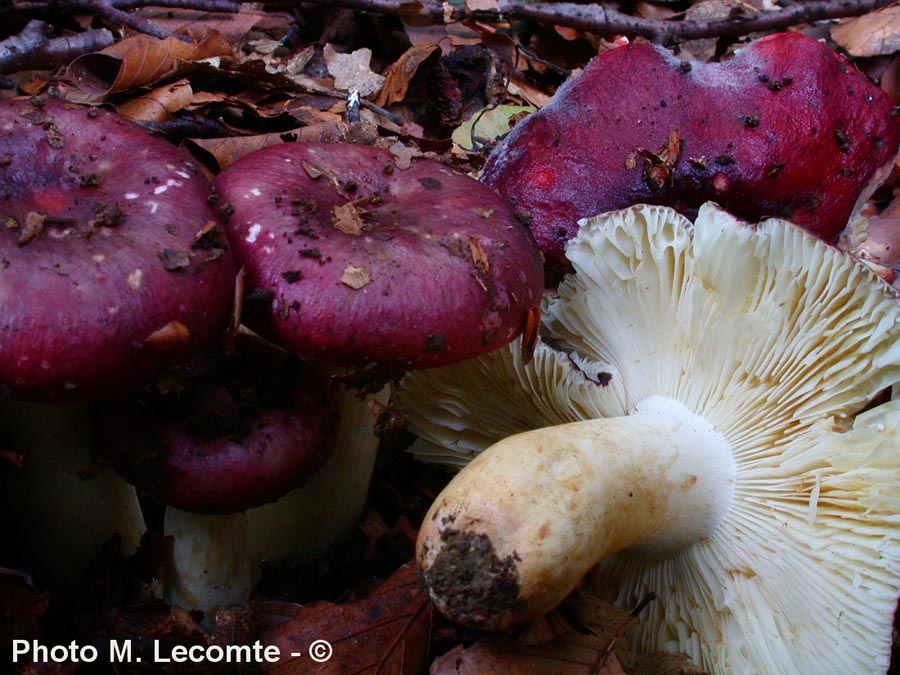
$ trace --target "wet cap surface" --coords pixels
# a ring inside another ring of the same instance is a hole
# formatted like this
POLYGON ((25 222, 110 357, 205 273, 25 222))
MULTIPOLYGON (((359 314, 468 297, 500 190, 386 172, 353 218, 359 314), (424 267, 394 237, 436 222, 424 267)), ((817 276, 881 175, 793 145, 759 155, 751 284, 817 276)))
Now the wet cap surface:
POLYGON ((538 305, 542 290, 541 260, 530 233, 516 219, 507 201, 475 181, 431 160, 420 160, 404 171, 396 166, 394 157, 385 150, 349 144, 293 144, 271 147, 246 156, 223 172, 215 182, 220 201, 234 209, 227 226, 236 257, 246 266, 249 293, 244 316, 247 324, 284 347, 339 365, 362 367, 413 368, 450 363, 505 345, 522 330, 528 310, 538 305))
POLYGON ((211 187, 187 156, 166 141, 146 134, 139 126, 110 112, 54 101, 7 100, 0 103, 0 382, 6 392, 24 400, 87 399, 134 389, 165 364, 199 352, 217 339, 229 316, 235 268, 215 211, 207 203, 211 187))

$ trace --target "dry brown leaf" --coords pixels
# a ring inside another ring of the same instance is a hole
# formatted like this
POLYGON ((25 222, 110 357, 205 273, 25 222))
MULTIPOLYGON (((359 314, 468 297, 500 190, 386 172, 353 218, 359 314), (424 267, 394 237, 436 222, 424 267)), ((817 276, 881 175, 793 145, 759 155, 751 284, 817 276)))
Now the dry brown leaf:
POLYGON ((383 86, 376 101, 377 105, 384 106, 403 101, 408 91, 410 82, 416 73, 420 65, 433 54, 440 50, 437 45, 427 44, 412 47, 402 54, 387 70, 383 86))
POLYGON ((402 567, 365 599, 351 604, 339 605, 324 602, 298 607, 290 618, 263 630, 263 643, 278 646, 283 658, 279 663, 263 666, 261 673, 283 675, 415 675, 424 672, 427 666, 432 606, 419 585, 414 565, 408 564, 402 567), (321 663, 314 662, 306 652, 315 640, 325 640, 334 648, 331 658, 321 663), (286 656, 293 652, 303 653, 300 657, 286 656))
MULTIPOLYGON (((364 224, 361 216, 356 206, 352 201, 342 205, 337 205, 333 207, 333 227, 345 234, 353 236, 361 236, 364 230, 364 224)), ((342 282, 355 288, 362 286, 353 286, 345 280, 348 276, 347 270, 353 270, 349 278, 358 280, 363 278, 362 272, 365 272, 364 277, 365 281, 364 285, 370 281, 368 272, 357 267, 350 265, 345 272, 342 282)))
POLYGON ((366 269, 350 264, 345 269, 340 281, 345 285, 355 290, 359 290, 371 282, 371 273, 366 269))
POLYGON ((499 10, 499 0, 465 0, 465 3, 470 10, 499 10))
POLYGON ((543 645, 532 646, 520 645, 505 637, 493 636, 479 641, 467 649, 458 647, 439 658, 432 665, 429 675, 626 675, 615 653, 604 651, 605 644, 594 635, 583 635, 573 631, 543 645))
POLYGON ((895 4, 870 13, 843 21, 831 29, 832 38, 851 55, 857 57, 868 57, 891 54, 900 50, 900 5, 895 4))
POLYGON ((117 107, 117 112, 136 121, 154 121, 159 122, 167 120, 174 113, 185 108, 192 103, 194 92, 188 79, 181 79, 176 82, 159 87, 147 93, 125 102, 117 107))
MULTIPOLYGON (((749 16, 758 13, 757 9, 743 0, 702 0, 692 5, 685 11, 685 20, 704 22, 708 22, 749 16)), ((715 57, 717 38, 703 38, 683 42, 683 48, 700 60, 709 60, 715 57)))
POLYGON ((173 36, 162 40, 141 34, 127 38, 104 50, 78 57, 67 67, 66 76, 84 92, 100 96, 141 86, 151 85, 163 79, 184 73, 192 68, 195 62, 212 57, 229 55, 233 52, 226 40, 216 31, 203 30, 189 33, 191 41, 187 42, 173 36))
POLYGON ((500 636, 492 636, 477 642, 467 650, 459 646, 433 662, 430 675, 703 675, 703 671, 688 663, 686 655, 664 653, 648 655, 634 653, 630 648, 634 638, 635 624, 630 613, 603 602, 587 593, 576 591, 566 603, 566 615, 591 632, 574 631, 558 612, 548 615, 545 622, 538 622, 516 641, 500 636))
POLYGON ((199 148, 213 157, 221 170, 233 163, 249 152, 273 145, 291 141, 314 142, 336 142, 342 134, 342 129, 336 125, 323 123, 296 129, 286 132, 237 137, 202 139, 188 139, 186 142, 199 148))
MULTIPOLYGON (((138 13, 145 18, 152 20, 154 24, 172 32, 180 32, 196 30, 216 31, 235 48, 252 28, 276 15, 258 10, 249 10, 246 3, 241 11, 231 14, 183 9, 161 8, 144 8, 138 13)), ((284 18, 284 32, 290 27, 289 19, 284 18)))

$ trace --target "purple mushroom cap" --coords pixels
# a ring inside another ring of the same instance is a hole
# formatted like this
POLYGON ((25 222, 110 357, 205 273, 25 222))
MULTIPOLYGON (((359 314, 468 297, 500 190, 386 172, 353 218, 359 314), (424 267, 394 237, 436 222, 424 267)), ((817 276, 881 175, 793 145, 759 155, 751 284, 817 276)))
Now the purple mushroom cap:
POLYGON ((291 354, 265 354, 245 349, 236 354, 207 353, 177 369, 180 385, 163 394, 152 387, 136 398, 105 403, 95 425, 95 448, 123 477, 160 502, 187 511, 199 513, 233 513, 274 501, 303 484, 332 456, 339 419, 324 376, 291 354))
POLYGON ((114 113, 53 100, 32 99, 0 101, 0 386, 11 396, 28 400, 84 400, 134 390, 164 366, 202 352, 219 338, 229 320, 236 268, 215 210, 210 206, 211 187, 185 153, 114 113))
POLYGON ((756 221, 770 215, 790 219, 829 243, 836 243, 850 217, 890 169, 900 145, 900 121, 888 96, 844 59, 819 41, 798 33, 776 33, 747 44, 732 59, 718 63, 685 63, 661 47, 638 43, 606 51, 592 60, 580 75, 569 80, 541 110, 523 119, 494 151, 485 166, 482 181, 515 202, 528 218, 551 272, 567 270, 566 243, 578 230, 578 219, 640 203, 663 204, 690 211, 712 200, 744 219, 756 221))
POLYGON ((508 202, 478 182, 432 160, 416 160, 408 169, 400 169, 389 151, 360 145, 290 143, 250 153, 223 171, 214 184, 222 202, 234 210, 226 226, 237 258, 246 266, 249 303, 245 312, 245 323, 281 346, 340 366, 403 369, 443 365, 506 345, 523 329, 528 312, 539 305, 543 288, 542 260, 529 230, 518 222, 508 202))

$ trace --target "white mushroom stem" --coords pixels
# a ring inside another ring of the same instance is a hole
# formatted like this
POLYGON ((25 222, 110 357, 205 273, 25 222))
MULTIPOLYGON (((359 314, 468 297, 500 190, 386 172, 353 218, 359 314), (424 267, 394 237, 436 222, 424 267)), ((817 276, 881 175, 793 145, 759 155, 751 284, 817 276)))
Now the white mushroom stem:
POLYGON ((277 501, 235 515, 202 515, 167 508, 164 532, 173 537, 173 553, 167 573, 165 592, 168 602, 207 611, 213 608, 246 603, 253 587, 260 578, 263 563, 307 562, 320 557, 326 549, 350 531, 364 507, 379 441, 374 431, 376 416, 372 407, 373 401, 386 404, 389 391, 385 390, 361 400, 354 391, 344 390, 337 395, 340 423, 333 455, 303 486, 292 491, 277 501))
POLYGON ((0 404, 0 433, 8 450, 23 454, 22 469, 10 468, 8 484, 10 507, 21 534, 25 565, 41 582, 54 586, 66 586, 76 581, 108 540, 115 535, 119 536, 123 555, 130 555, 135 552, 146 529, 134 488, 109 469, 90 478, 82 475, 92 464, 92 420, 90 404, 47 404, 5 401, 0 404))
POLYGON ((247 512, 223 515, 198 514, 168 507, 165 514, 164 531, 172 540, 172 555, 166 573, 164 592, 166 601, 192 609, 197 608, 208 611, 214 608, 247 603, 253 583, 248 545, 247 512))
POLYGON ((651 555, 669 555, 710 536, 727 513, 733 500, 735 464, 727 441, 708 422, 671 398, 653 397, 641 402, 630 416, 590 420, 534 430, 509 437, 486 449, 455 477, 435 501, 420 531, 416 554, 430 594, 442 612, 455 621, 478 628, 497 629, 541 615, 560 603, 596 563, 622 550, 638 548, 651 555))
MULTIPOLYGON (((308 562, 320 557, 336 540, 346 535, 357 521, 365 505, 379 443, 374 427, 377 419, 374 406, 388 404, 389 388, 385 387, 378 393, 361 398, 356 391, 342 390, 337 397, 340 419, 334 454, 306 485, 290 493, 277 502, 249 511, 250 537, 249 546, 255 560, 277 562, 288 560, 308 562)), ((258 564, 254 579, 259 577, 258 564)))

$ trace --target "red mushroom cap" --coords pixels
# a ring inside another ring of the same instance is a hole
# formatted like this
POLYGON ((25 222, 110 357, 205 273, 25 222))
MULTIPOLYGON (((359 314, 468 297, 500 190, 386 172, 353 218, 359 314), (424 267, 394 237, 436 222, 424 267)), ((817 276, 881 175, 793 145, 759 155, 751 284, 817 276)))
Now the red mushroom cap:
POLYGON ((227 226, 236 257, 245 265, 250 296, 262 300, 259 312, 247 310, 244 322, 279 345, 336 365, 400 369, 442 365, 506 345, 522 330, 528 311, 539 304, 543 287, 542 262, 530 232, 516 220, 507 201, 472 179, 432 160, 419 160, 401 171, 388 151, 359 145, 291 143, 259 150, 244 157, 221 173, 214 184, 221 200, 234 208, 227 226))
POLYGON ((95 448, 127 480, 164 504, 196 513, 233 513, 273 501, 301 485, 324 464, 333 451, 339 415, 330 400, 326 379, 294 356, 244 352, 237 354, 208 353, 177 369, 183 375, 182 386, 164 395, 153 389, 134 399, 104 403, 95 428, 95 448))
POLYGON ((816 40, 793 32, 767 36, 740 50, 733 59, 720 63, 682 63, 665 49, 637 43, 608 51, 591 61, 580 76, 567 82, 547 105, 518 124, 490 157, 481 180, 515 202, 531 218, 533 231, 550 267, 565 268, 564 245, 576 233, 578 219, 639 203, 666 204, 690 210, 711 199, 751 222, 773 215, 793 220, 828 242, 834 244, 880 170, 894 161, 900 142, 900 120, 894 115, 890 99, 840 56, 816 40))
POLYGON ((215 212, 208 203, 211 187, 186 155, 164 140, 148 135, 137 125, 113 113, 52 100, 0 101, 0 385, 18 399, 87 399, 134 389, 164 365, 200 352, 220 336, 228 320, 236 270, 215 212))

